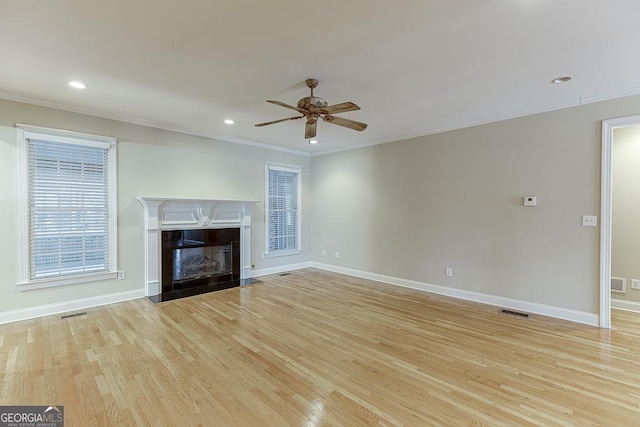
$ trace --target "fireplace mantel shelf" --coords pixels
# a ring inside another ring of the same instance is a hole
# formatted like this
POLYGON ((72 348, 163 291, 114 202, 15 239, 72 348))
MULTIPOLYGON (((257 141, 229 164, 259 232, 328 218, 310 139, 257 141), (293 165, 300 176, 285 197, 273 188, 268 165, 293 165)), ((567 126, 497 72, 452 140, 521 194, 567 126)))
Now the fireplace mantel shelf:
POLYGON ((161 288, 160 261, 160 240, 162 231, 167 230, 221 228, 239 228, 241 233, 240 275, 242 279, 251 279, 251 209, 260 201, 250 200, 189 199, 178 198, 136 197, 144 208, 144 226, 146 231, 145 250, 146 277, 145 294, 149 296, 158 295, 161 288))
POLYGON ((228 200, 220 199, 197 199, 181 198, 177 198, 145 197, 141 196, 137 198, 143 205, 148 202, 158 202, 167 204, 180 203, 192 203, 196 202, 205 203, 220 203, 224 204, 245 203, 251 203, 256 204, 260 202, 255 200, 238 200, 232 199, 228 200))

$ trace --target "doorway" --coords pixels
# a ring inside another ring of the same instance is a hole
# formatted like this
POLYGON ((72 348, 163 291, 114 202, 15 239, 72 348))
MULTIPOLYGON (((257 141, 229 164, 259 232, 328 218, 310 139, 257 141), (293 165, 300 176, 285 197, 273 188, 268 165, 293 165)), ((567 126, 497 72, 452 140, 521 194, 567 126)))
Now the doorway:
POLYGON ((600 266, 600 299, 599 322, 601 328, 611 328, 611 270, 612 248, 612 186, 613 164, 613 152, 614 130, 629 127, 640 126, 640 115, 604 120, 602 130, 602 157, 601 180, 601 217, 600 266))

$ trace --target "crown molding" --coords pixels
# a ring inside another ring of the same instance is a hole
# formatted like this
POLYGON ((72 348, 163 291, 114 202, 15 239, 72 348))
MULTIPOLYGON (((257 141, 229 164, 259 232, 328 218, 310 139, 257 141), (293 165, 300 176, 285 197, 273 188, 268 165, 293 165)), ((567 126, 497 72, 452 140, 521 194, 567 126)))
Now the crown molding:
POLYGON ((220 134, 211 134, 194 130, 124 115, 102 113, 87 109, 78 108, 55 102, 11 94, 4 92, 0 92, 0 99, 17 102, 49 108, 111 120, 163 130, 227 142, 250 146, 258 148, 310 157, 311 153, 303 151, 286 148, 273 145, 220 134))

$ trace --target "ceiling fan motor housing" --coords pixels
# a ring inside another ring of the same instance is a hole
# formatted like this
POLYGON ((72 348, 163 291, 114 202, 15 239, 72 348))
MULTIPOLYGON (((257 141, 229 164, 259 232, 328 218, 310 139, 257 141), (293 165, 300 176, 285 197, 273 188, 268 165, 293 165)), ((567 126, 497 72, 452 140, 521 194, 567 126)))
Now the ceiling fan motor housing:
POLYGON ((328 105, 327 101, 322 98, 313 96, 308 96, 310 97, 305 97, 299 100, 297 104, 297 107, 302 109, 314 111, 312 110, 319 110, 327 107, 328 105))

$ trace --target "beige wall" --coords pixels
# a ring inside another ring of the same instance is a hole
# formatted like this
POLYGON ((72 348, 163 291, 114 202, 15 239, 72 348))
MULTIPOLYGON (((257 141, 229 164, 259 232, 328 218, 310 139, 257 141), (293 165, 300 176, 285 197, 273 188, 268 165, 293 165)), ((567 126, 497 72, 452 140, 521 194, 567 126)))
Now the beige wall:
POLYGON ((0 101, 0 232, 6 245, 0 246, 1 291, 0 312, 143 288, 142 209, 135 196, 259 199, 263 201, 253 212, 252 258, 257 268, 267 268, 309 260, 438 285, 592 313, 598 312, 599 228, 581 227, 581 215, 600 213, 600 174, 601 120, 640 113, 640 96, 592 104, 429 136, 313 158, 186 135, 104 119, 7 101, 0 101), (119 268, 126 271, 127 279, 23 292, 16 291, 16 159, 15 122, 117 137, 120 141, 118 154, 119 228, 119 268), (303 167, 303 255, 260 261, 264 246, 264 161, 298 164, 303 167), (538 208, 524 208, 522 196, 537 195, 538 208), (445 277, 445 267, 453 267, 454 277, 445 277))
POLYGON ((137 196, 260 200, 260 204, 253 209, 252 260, 257 269, 310 261, 310 223, 304 219, 310 217, 311 197, 306 197, 311 191, 311 157, 297 155, 192 136, 78 114, 13 102, 0 100, 0 187, 2 185, 0 211, 0 233, 3 243, 0 247, 0 295, 0 312, 8 311, 144 288, 143 256, 144 252, 142 207, 136 199, 137 196), (17 241, 16 234, 16 189, 17 185, 15 123, 20 123, 109 136, 118 138, 118 268, 126 271, 126 280, 107 281, 20 292, 16 288, 17 241), (271 161, 300 165, 303 169, 303 253, 297 256, 260 260, 264 248, 264 161, 271 161))
POLYGON ((612 257, 611 261, 612 277, 627 278, 627 294, 612 292, 612 298, 634 301, 640 302, 640 290, 631 289, 631 279, 640 279, 640 127, 629 127, 614 130, 613 149, 612 190, 612 257))
POLYGON ((605 119, 640 113, 640 97, 629 97, 398 142, 313 158, 313 261, 438 285, 598 314, 599 292, 599 228, 581 226, 581 215, 600 215, 601 122, 605 119), (538 207, 522 207, 522 196, 538 196, 538 207), (445 267, 453 268, 453 278, 445 277, 445 267), (333 257, 335 250, 340 252, 340 259, 333 257))

